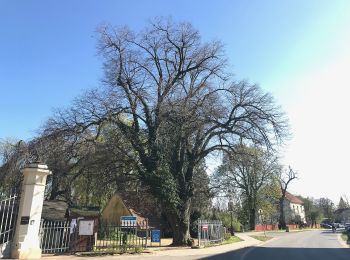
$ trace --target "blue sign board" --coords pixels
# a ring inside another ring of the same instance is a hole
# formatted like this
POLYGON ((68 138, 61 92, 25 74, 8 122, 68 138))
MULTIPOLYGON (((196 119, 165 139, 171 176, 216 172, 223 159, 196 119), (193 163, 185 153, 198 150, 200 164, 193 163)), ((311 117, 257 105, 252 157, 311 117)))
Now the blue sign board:
POLYGON ((137 217, 135 216, 121 216, 121 220, 130 221, 136 221, 137 217))
POLYGON ((137 225, 137 217, 135 216, 121 216, 120 220, 121 224, 121 226, 126 227, 136 227, 137 225))
POLYGON ((160 242, 161 240, 161 234, 160 230, 152 230, 151 235, 151 242, 160 242))

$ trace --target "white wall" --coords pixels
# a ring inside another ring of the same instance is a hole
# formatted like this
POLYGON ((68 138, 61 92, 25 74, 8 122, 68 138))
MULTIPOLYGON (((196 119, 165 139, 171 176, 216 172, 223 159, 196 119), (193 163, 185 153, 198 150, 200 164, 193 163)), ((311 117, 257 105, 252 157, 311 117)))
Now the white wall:
POLYGON ((286 222, 288 224, 290 223, 298 217, 296 216, 300 216, 300 218, 301 222, 306 223, 304 206, 299 204, 291 203, 290 201, 286 200, 285 199, 284 206, 284 210, 286 222))

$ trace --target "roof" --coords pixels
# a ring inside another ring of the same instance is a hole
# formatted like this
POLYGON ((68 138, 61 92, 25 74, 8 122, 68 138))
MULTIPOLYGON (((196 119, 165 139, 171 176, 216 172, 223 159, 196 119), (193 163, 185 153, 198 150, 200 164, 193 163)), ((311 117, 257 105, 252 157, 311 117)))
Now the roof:
POLYGON ((139 212, 137 212, 131 208, 129 208, 129 212, 130 212, 132 216, 137 217, 137 224, 141 227, 142 227, 146 226, 147 218, 146 218, 139 212))
POLYGON ((291 203, 303 205, 305 203, 302 200, 288 192, 286 192, 286 200, 290 201, 291 203))
POLYGON ((43 202, 42 219, 52 221, 59 221, 57 220, 63 221, 67 219, 66 216, 67 209, 71 210, 70 211, 70 218, 83 217, 98 217, 100 214, 98 209, 96 208, 81 208, 69 207, 67 202, 62 200, 46 200, 43 202))
POLYGON ((100 216, 100 212, 98 208, 94 207, 83 207, 79 208, 71 207, 69 208, 70 212, 70 218, 81 217, 94 217, 92 218, 98 217, 100 216))
POLYGON ((346 208, 342 209, 338 209, 334 211, 336 212, 333 213, 337 214, 341 214, 347 211, 350 211, 350 208, 346 208))
POLYGON ((68 206, 67 202, 60 200, 49 200, 51 201, 45 200, 43 203, 42 217, 43 219, 52 221, 59 220, 63 221, 66 220, 65 215, 68 206))
POLYGON ((119 195, 115 193, 112 196, 103 210, 101 214, 101 221, 111 224, 118 225, 120 224, 120 217, 123 216, 130 216, 131 214, 129 210, 125 205, 122 199, 119 195))

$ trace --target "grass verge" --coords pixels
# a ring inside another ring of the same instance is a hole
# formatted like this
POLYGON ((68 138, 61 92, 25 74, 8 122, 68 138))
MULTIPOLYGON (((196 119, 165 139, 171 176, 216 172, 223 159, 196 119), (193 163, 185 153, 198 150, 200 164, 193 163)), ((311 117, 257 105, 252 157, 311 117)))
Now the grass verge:
POLYGON ((301 228, 297 229, 290 229, 289 233, 290 232, 301 232, 308 231, 323 230, 320 228, 301 228))
POLYGON ((222 245, 230 244, 238 242, 243 241, 243 240, 236 236, 227 236, 225 240, 223 242, 219 243, 208 244, 200 247, 197 246, 191 248, 195 249, 204 248, 219 246, 222 245))
POLYGON ((78 256, 101 256, 106 255, 125 254, 140 254, 144 252, 144 248, 140 246, 131 247, 123 245, 122 246, 115 248, 108 248, 100 249, 95 251, 87 252, 79 252, 74 255, 78 256))
POLYGON ((342 240, 348 243, 349 245, 350 241, 350 234, 348 233, 345 233, 341 234, 341 236, 342 240))
POLYGON ((273 238, 272 237, 262 236, 258 236, 252 235, 254 236, 250 236, 253 238, 264 242, 269 240, 273 238))
POLYGON ((236 236, 230 236, 229 238, 225 240, 221 243, 222 245, 225 244, 229 244, 238 242, 243 241, 243 240, 236 236))

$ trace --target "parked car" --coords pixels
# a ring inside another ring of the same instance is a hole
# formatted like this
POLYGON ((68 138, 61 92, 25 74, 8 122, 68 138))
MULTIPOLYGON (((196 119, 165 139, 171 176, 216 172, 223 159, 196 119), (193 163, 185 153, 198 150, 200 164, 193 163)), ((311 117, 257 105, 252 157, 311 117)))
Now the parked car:
POLYGON ((350 223, 346 223, 345 226, 345 230, 348 232, 350 232, 350 223))
POLYGON ((326 223, 321 223, 320 226, 322 228, 331 229, 332 227, 330 224, 326 223))
POLYGON ((339 228, 345 228, 343 227, 345 226, 340 223, 331 223, 331 227, 332 226, 338 229, 339 228))

